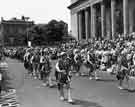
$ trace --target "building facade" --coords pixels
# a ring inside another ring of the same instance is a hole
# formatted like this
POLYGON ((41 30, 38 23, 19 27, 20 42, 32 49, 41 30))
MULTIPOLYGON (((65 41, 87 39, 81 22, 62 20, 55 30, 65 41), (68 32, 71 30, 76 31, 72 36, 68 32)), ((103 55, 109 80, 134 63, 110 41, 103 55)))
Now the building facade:
POLYGON ((26 34, 26 30, 35 24, 34 23, 33 21, 29 21, 24 17, 20 18, 22 19, 18 19, 14 18, 10 20, 4 20, 3 18, 1 19, 0 30, 0 40, 1 44, 6 45, 11 45, 9 46, 16 45, 18 44, 16 43, 23 44, 24 41, 22 36, 25 36, 26 34), (19 39, 20 37, 20 41, 19 39))
POLYGON ((110 39, 117 35, 118 34, 122 34, 125 36, 130 33, 135 32, 135 0, 71 0, 71 5, 68 7, 71 11, 71 29, 72 35, 78 39, 79 40, 92 38, 99 39, 99 40, 102 39, 106 38, 110 39))

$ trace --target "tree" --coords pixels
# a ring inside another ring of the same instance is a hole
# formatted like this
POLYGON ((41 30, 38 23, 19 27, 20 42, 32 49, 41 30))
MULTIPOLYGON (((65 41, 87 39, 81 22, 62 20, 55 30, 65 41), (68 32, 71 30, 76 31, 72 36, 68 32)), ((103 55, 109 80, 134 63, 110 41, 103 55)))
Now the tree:
MULTIPOLYGON (((63 36, 65 35, 65 25, 67 24, 62 21, 59 22, 55 20, 53 20, 48 23, 48 27, 46 28, 48 28, 47 32, 48 40, 51 41, 61 41, 63 36)), ((67 33, 67 32, 66 31, 66 33, 67 33)))
POLYGON ((32 40, 33 43, 34 41, 34 44, 41 45, 41 44, 50 43, 52 42, 53 43, 57 41, 62 41, 63 36, 67 35, 68 33, 68 27, 66 23, 62 21, 59 21, 59 22, 55 20, 51 20, 48 24, 41 24, 35 25, 29 29, 27 31, 28 35, 29 33, 29 38, 27 39, 32 40))

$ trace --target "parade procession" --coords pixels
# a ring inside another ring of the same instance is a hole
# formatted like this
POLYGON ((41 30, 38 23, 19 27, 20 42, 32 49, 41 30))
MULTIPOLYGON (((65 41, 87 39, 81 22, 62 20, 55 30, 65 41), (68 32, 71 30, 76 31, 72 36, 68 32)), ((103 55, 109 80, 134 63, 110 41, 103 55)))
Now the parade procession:
POLYGON ((0 18, 1 16, 0 25, 0 107, 135 107, 135 0, 18 0, 2 0, 0 8, 0 18))
POLYGON ((91 80, 99 81, 102 80, 102 76, 98 75, 101 72, 105 72, 107 73, 118 81, 116 85, 120 90, 122 90, 126 89, 131 91, 135 91, 134 90, 129 82, 129 80, 135 79, 135 34, 133 33, 127 38, 121 37, 114 40, 104 40, 100 41, 96 40, 83 41, 71 41, 64 43, 57 45, 59 46, 52 47, 48 47, 44 46, 40 47, 41 46, 35 47, 4 47, 2 52, 0 53, 2 54, 6 57, 19 60, 22 64, 23 62, 24 67, 27 71, 27 74, 32 78, 30 79, 38 80, 42 81, 42 86, 51 88, 52 89, 56 86, 59 93, 59 97, 61 101, 62 101, 66 100, 64 90, 66 86, 67 94, 67 102, 74 104, 75 102, 72 98, 71 90, 72 78, 77 77, 77 78, 82 77, 91 80), (79 69, 83 66, 88 70, 86 72, 80 71, 83 69, 79 69), (126 87, 124 87, 123 82, 126 81, 126 87))

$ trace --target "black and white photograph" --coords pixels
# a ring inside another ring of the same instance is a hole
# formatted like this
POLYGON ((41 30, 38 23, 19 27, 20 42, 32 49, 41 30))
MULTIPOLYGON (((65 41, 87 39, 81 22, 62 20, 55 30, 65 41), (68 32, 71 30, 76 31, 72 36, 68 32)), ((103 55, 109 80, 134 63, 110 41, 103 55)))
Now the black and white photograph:
POLYGON ((135 0, 1 0, 0 13, 0 107, 135 107, 135 0))

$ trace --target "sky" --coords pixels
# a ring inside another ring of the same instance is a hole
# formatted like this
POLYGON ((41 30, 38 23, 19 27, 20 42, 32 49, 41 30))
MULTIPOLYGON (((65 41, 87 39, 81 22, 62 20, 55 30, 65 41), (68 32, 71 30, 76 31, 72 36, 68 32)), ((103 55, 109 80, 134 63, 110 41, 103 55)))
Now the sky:
POLYGON ((27 17, 30 17, 30 19, 35 21, 35 23, 47 23, 51 20, 54 19, 58 20, 62 20, 69 24, 69 29, 70 27, 70 12, 67 8, 70 4, 70 0, 1 0, 0 11, 0 17, 2 17, 7 20, 12 18, 13 17, 21 18, 22 14, 23 15, 27 17))

